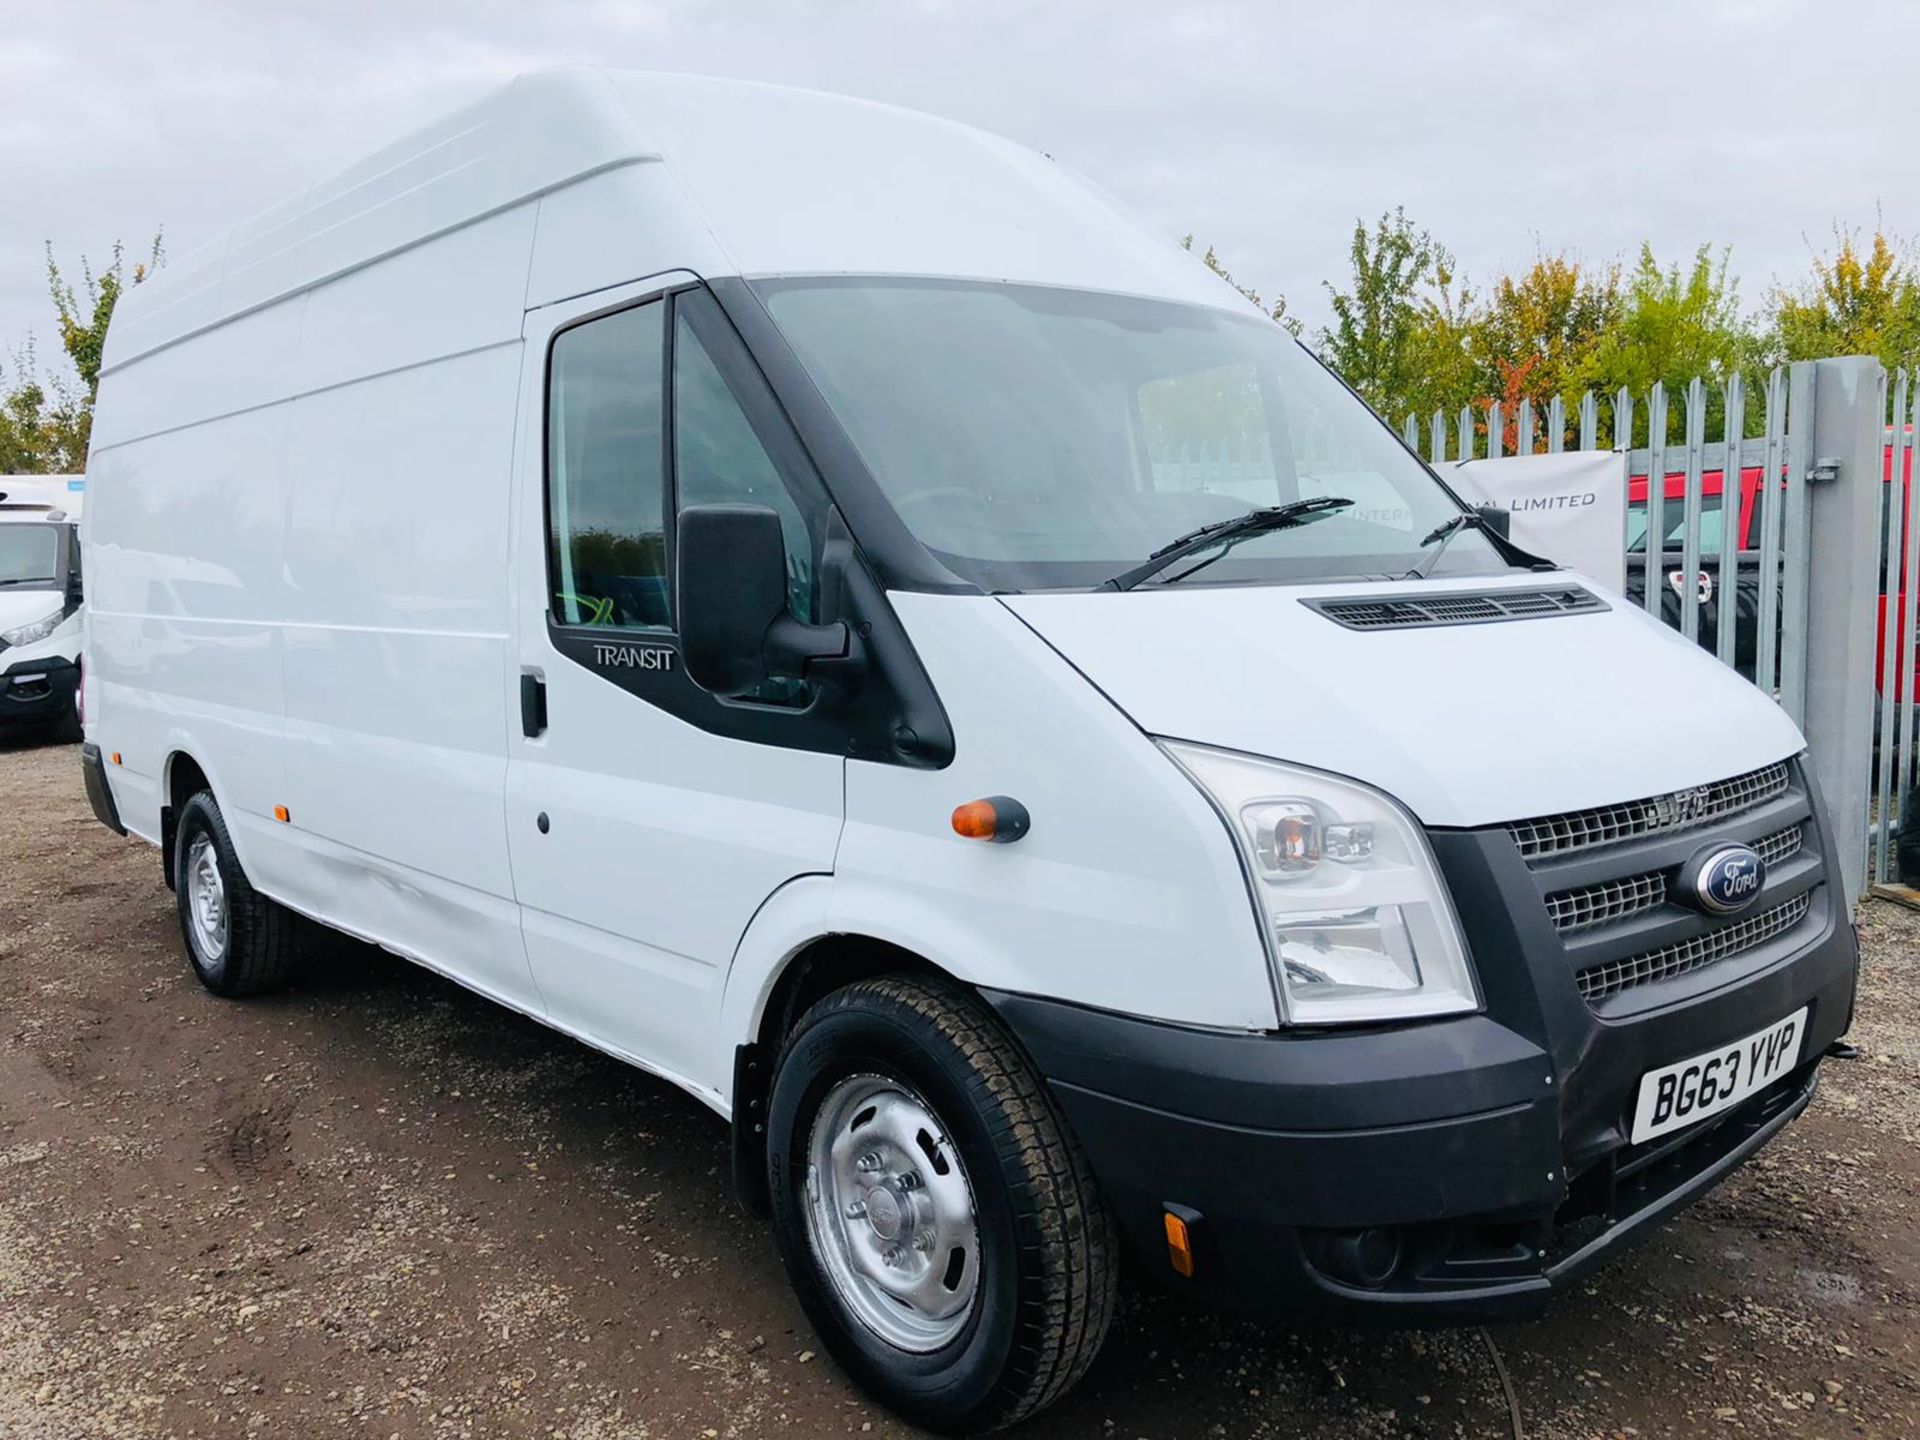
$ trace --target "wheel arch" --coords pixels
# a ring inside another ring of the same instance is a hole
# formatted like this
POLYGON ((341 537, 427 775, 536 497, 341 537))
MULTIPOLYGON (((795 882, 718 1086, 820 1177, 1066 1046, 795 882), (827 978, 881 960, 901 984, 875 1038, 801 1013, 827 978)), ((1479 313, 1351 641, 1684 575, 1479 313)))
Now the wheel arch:
POLYGON ((833 991, 874 975, 903 973, 934 976, 972 987, 978 980, 928 952, 932 947, 908 943, 833 911, 833 877, 813 874, 790 881, 766 900, 749 925, 729 969, 722 1006, 722 1040, 734 1047, 725 1096, 731 1119, 735 1192, 751 1211, 766 1213, 765 1142, 766 1103, 783 1038, 811 1005, 833 991))
POLYGON ((173 889, 176 881, 174 849, 180 811, 193 794, 203 790, 219 795, 205 768, 188 748, 171 748, 163 764, 161 773, 160 844, 164 880, 169 889, 173 889))

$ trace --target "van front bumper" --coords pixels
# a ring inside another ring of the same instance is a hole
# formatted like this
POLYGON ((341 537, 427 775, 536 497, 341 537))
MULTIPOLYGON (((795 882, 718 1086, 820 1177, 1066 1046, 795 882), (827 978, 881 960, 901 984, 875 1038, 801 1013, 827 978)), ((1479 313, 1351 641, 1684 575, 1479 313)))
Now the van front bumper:
POLYGON ((79 666, 64 657, 47 657, 9 662, 4 652, 0 650, 0 724, 42 724, 63 719, 72 711, 80 675, 79 666))
POLYGON ((1475 905, 1474 874, 1524 881, 1502 838, 1462 833, 1435 846, 1459 897, 1490 1004, 1485 1013, 1395 1027, 1249 1034, 1197 1031, 1004 992, 986 995, 1049 1082, 1145 1275, 1225 1308, 1289 1316, 1317 1313, 1423 1323, 1518 1318, 1537 1313, 1551 1295, 1704 1193, 1778 1133, 1812 1100, 1823 1052, 1850 1026, 1857 966, 1855 935, 1822 885, 1812 912, 1786 944, 1735 963, 1717 986, 1706 972, 1644 992, 1629 1009, 1589 1006, 1575 991, 1557 942, 1530 931, 1521 894, 1504 910, 1475 905), (1810 1012, 1796 1068, 1729 1111, 1638 1147, 1629 1142, 1632 1108, 1644 1073, 1761 1031, 1806 1006, 1810 1012), (1191 1278, 1175 1272, 1164 1228, 1169 1212, 1187 1221, 1195 1261, 1191 1278))

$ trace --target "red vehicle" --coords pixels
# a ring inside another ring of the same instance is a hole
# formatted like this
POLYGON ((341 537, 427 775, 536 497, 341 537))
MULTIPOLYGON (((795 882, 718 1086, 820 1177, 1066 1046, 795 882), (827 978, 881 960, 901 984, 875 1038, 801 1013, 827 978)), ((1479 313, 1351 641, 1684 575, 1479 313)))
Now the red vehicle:
MULTIPOLYGON (((1760 564, 1760 497, 1764 466, 1749 466, 1738 472, 1735 516, 1738 563, 1734 589, 1736 603, 1735 666, 1750 680, 1756 675, 1760 564)), ((1724 471, 1716 467, 1702 473, 1698 587, 1701 596, 1696 637, 1705 649, 1717 649, 1718 617, 1727 594, 1718 570, 1728 509, 1724 471)), ((1661 526, 1662 615, 1669 624, 1679 628, 1685 513, 1685 470, 1670 470, 1664 478, 1661 526)), ((1629 476, 1627 540, 1628 556, 1627 588, 1630 599, 1643 604, 1649 483, 1646 473, 1629 476)), ((1884 548, 1888 509, 1885 497, 1893 493, 1890 485, 1883 491, 1876 675, 1882 674, 1889 626, 1889 596, 1897 607, 1907 588, 1903 585, 1889 586, 1884 548)), ((1903 502, 1912 480, 1913 450, 1910 445, 1903 460, 1903 502)), ((1883 482, 1891 479, 1893 460, 1891 444, 1883 456, 1883 482)), ((1894 619, 1896 642, 1900 637, 1897 608, 1894 619)), ((1896 684, 1896 699, 1905 690, 1896 684)))

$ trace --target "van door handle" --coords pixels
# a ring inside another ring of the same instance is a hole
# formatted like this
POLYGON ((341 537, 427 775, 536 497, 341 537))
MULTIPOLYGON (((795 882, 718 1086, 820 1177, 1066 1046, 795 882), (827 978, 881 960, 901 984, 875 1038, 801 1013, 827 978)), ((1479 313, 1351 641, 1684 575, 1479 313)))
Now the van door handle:
POLYGON ((523 673, 520 679, 520 706, 523 734, 530 738, 538 737, 547 730, 548 721, 546 684, 542 678, 532 673, 523 673))

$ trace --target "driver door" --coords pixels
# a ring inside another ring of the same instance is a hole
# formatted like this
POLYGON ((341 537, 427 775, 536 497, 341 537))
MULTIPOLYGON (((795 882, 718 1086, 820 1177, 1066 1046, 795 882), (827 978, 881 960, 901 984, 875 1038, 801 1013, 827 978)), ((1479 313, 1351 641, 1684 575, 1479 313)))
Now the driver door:
POLYGON ((682 278, 678 285, 639 285, 529 312, 515 519, 518 648, 506 807, 514 878, 531 968, 553 1020, 599 1046, 712 1093, 730 1073, 731 1049, 715 1042, 725 972, 749 920, 770 894, 795 876, 830 872, 843 821, 843 759, 788 743, 809 697, 799 685, 748 701, 717 701, 685 677, 675 625, 675 519, 681 506, 729 500, 771 505, 782 517, 794 611, 810 619, 826 511, 821 488, 757 369, 710 294, 682 278))

